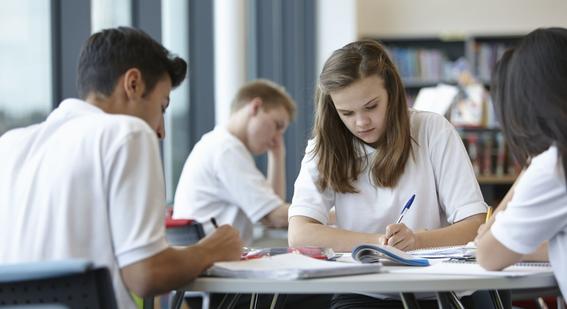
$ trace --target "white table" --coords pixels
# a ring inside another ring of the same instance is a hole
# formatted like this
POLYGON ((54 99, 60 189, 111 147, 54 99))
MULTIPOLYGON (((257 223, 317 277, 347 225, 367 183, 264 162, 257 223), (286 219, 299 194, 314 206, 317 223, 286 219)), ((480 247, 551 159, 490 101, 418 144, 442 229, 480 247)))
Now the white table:
MULTIPOLYGON (((209 293, 274 294, 322 294, 367 292, 372 293, 399 293, 409 301, 406 308, 416 308, 412 303, 412 293, 421 292, 440 292, 478 290, 511 290, 518 289, 551 288, 557 287, 557 283, 552 273, 544 273, 520 277, 498 277, 450 275, 385 273, 303 280, 275 280, 253 279, 217 278, 203 277, 199 278, 184 288, 185 291, 200 291, 209 293)), ((385 267, 385 270, 392 269, 391 267, 385 267)))

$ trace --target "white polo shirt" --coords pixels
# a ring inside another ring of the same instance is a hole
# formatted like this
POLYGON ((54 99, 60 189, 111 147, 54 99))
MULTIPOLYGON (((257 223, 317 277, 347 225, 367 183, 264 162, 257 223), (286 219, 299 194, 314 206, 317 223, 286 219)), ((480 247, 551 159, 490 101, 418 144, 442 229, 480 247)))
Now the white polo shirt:
MULTIPOLYGON (((288 217, 305 216, 326 224, 328 220, 328 212, 334 206, 336 210, 337 227, 351 231, 371 233, 384 233, 386 226, 396 222, 404 205, 412 195, 416 195, 413 205, 401 221, 411 229, 437 229, 459 221, 473 215, 486 212, 486 206, 468 156, 460 138, 453 126, 443 117, 433 113, 410 110, 411 135, 416 142, 412 144, 413 156, 408 159, 404 172, 396 186, 392 188, 377 187, 372 183, 368 165, 353 184, 360 193, 336 193, 329 188, 321 192, 316 185, 318 177, 316 161, 310 153, 315 142, 309 141, 299 175, 295 183, 295 190, 288 217)), ((361 144, 364 150, 361 159, 370 159, 376 149, 361 144)))
POLYGON ((164 209, 165 203, 164 182, 156 134, 145 122, 138 118, 122 115, 109 115, 91 104, 75 99, 64 100, 43 123, 5 133, 0 140, 0 263, 10 263, 79 258, 93 261, 95 265, 108 267, 111 273, 119 308, 136 308, 121 278, 119 269, 156 254, 168 247, 164 235, 164 209))
POLYGON ((256 166, 252 155, 241 141, 230 133, 224 126, 217 126, 214 130, 204 135, 194 147, 185 164, 176 190, 173 217, 177 219, 192 219, 202 222, 206 233, 210 233, 213 229, 209 218, 214 217, 219 224, 230 224, 240 231, 242 240, 248 245, 252 244, 253 225, 276 208, 284 203, 274 191, 266 178, 256 166))
POLYGON ((551 147, 532 159, 531 163, 517 183, 514 194, 505 211, 500 212, 496 217, 495 222, 491 228, 491 232, 498 241, 511 250, 520 254, 528 254, 534 252, 543 241, 548 240, 549 244, 548 250, 550 262, 563 295, 567 295, 567 241, 567 190, 563 168, 556 146, 551 147))

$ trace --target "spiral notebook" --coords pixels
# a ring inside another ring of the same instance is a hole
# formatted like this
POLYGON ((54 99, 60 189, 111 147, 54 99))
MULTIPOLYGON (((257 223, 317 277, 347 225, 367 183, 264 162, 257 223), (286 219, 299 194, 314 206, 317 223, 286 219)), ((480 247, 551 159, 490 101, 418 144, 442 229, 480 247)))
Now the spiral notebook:
POLYGON ((466 245, 446 246, 440 247, 426 248, 414 250, 407 252, 415 256, 430 259, 460 258, 465 259, 469 258, 474 260, 476 251, 476 246, 474 242, 470 242, 466 245))
POLYGON ((485 276, 508 277, 516 277, 530 275, 540 273, 545 273, 552 272, 552 269, 549 263, 537 262, 523 262, 517 263, 506 268, 501 271, 488 271, 483 268, 477 263, 473 261, 455 260, 448 260, 440 262, 428 267, 418 268, 411 268, 393 271, 393 272, 406 273, 432 274, 449 275, 476 275, 485 276))

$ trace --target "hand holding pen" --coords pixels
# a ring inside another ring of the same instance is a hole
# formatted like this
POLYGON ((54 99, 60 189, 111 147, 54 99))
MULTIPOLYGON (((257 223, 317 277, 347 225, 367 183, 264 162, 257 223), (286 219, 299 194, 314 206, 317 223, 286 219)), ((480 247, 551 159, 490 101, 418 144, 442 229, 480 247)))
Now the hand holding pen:
POLYGON ((408 250, 414 247, 416 242, 416 237, 412 230, 408 228, 405 224, 401 223, 403 218, 407 213, 410 209, 415 199, 415 193, 410 198, 405 204, 401 211, 396 223, 388 225, 386 229, 385 233, 383 237, 383 244, 393 246, 399 249, 404 250, 408 250))

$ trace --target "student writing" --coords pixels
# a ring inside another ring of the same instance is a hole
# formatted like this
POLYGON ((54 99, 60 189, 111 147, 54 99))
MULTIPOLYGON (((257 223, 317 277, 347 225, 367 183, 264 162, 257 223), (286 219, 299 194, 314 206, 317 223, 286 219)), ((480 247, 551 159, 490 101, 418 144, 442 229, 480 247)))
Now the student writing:
MULTIPOLYGON (((290 210, 289 243, 293 246, 313 246, 330 247, 338 251, 349 251, 360 243, 386 243, 403 250, 446 245, 464 244, 473 239, 478 228, 484 221, 486 208, 468 156, 458 134, 449 122, 440 115, 408 109, 403 85, 395 67, 382 45, 373 41, 357 41, 335 51, 326 62, 320 75, 316 96, 316 110, 313 139, 309 141, 298 178, 290 210), (405 215, 402 223, 395 224, 401 208, 412 194, 417 195, 410 211, 405 215), (336 228, 327 226, 328 212, 334 205, 336 212, 336 228)), ((339 308, 342 299, 333 300, 339 308)), ((347 304, 352 305, 351 299, 344 299, 347 304)))
POLYGON ((121 27, 95 33, 86 42, 80 53, 77 84, 81 99, 66 99, 42 123, 6 132, 0 139, 0 257, 0 263, 9 263, 79 258, 93 261, 95 265, 107 267, 110 271, 119 308, 136 308, 129 291, 144 297, 164 293, 188 283, 217 261, 239 260, 241 244, 238 231, 226 225, 194 246, 184 249, 172 249, 166 243, 164 226, 165 188, 157 138, 164 138, 163 114, 168 107, 170 91, 185 79, 187 64, 183 59, 173 56, 162 46, 140 30, 121 27))
POLYGON ((549 259, 563 295, 567 295, 567 216, 567 91, 565 85, 567 78, 567 59, 565 52, 567 45, 567 28, 546 28, 533 31, 523 38, 516 48, 505 53, 495 69, 493 76, 493 100, 504 134, 515 157, 526 168, 522 176, 516 183, 513 194, 505 209, 496 214, 495 218, 480 229, 476 240, 477 246, 477 259, 480 265, 490 270, 498 270, 524 259, 549 259))

